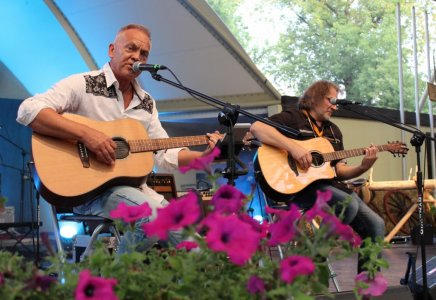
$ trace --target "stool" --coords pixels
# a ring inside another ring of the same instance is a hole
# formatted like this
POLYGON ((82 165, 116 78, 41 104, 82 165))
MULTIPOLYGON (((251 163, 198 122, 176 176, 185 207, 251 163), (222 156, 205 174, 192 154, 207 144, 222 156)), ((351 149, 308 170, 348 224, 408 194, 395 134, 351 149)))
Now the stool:
MULTIPOLYGON (((113 236, 115 240, 115 244, 119 245, 121 238, 120 232, 118 230, 115 224, 112 220, 100 216, 88 215, 81 215, 70 212, 58 216, 57 208, 52 205, 52 212, 53 224, 55 229, 54 231, 55 239, 59 255, 62 261, 66 260, 65 259, 64 254, 64 250, 62 244, 60 234, 59 221, 69 221, 81 223, 92 224, 91 232, 89 239, 85 239, 85 244, 82 244, 84 239, 81 239, 82 243, 80 244, 86 248, 81 255, 79 260, 75 259, 75 261, 81 261, 92 252, 95 242, 98 238, 101 233, 106 232, 110 232, 113 236)), ((76 240, 76 246, 78 245, 76 240)), ((116 247, 114 247, 116 252, 116 247)))

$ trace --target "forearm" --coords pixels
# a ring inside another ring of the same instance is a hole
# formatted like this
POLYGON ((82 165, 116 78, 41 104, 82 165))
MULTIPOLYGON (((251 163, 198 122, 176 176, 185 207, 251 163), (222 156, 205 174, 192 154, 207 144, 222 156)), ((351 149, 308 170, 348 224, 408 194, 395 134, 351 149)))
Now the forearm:
POLYGON ((178 158, 178 165, 181 166, 187 166, 190 162, 196 158, 201 157, 203 154, 203 152, 196 151, 192 151, 187 149, 183 149, 179 151, 178 158))
POLYGON ((254 123, 250 126, 250 131, 257 139, 263 143, 282 149, 286 150, 290 153, 294 144, 292 139, 288 138, 282 134, 274 128, 268 125, 258 121, 254 123))
POLYGON ((355 178, 361 175, 367 171, 369 169, 364 168, 362 165, 350 166, 345 165, 347 164, 342 163, 338 163, 336 167, 336 174, 338 179, 341 180, 347 180, 355 178))
POLYGON ((36 117, 29 125, 35 132, 42 134, 64 139, 78 140, 82 140, 87 128, 87 126, 78 123, 65 118, 50 108, 46 108, 41 110, 36 117))

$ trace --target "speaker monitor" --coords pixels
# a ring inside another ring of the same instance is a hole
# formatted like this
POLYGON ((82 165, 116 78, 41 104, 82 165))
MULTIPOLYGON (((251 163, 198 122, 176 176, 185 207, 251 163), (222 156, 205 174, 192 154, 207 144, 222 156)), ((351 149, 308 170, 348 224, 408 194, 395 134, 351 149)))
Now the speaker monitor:
MULTIPOLYGON (((427 281, 428 293, 429 299, 436 300, 436 257, 432 257, 431 259, 427 260, 426 267, 427 281)), ((422 266, 419 266, 416 270, 416 282, 419 289, 422 290, 423 282, 423 275, 422 266)), ((418 298, 414 297, 419 300, 419 296, 418 298)))
MULTIPOLYGON (((370 299, 391 300, 413 300, 412 294, 406 286, 395 286, 391 287, 388 287, 384 294, 378 297, 373 297, 370 299)), ((333 293, 334 298, 333 299, 338 300, 349 300, 356 299, 353 291, 349 291, 347 292, 343 292, 333 293)), ((332 299, 326 296, 320 296, 315 298, 317 300, 327 300, 332 299)))
MULTIPOLYGON (((423 237, 425 246, 426 245, 432 245, 434 244, 433 239, 434 234, 435 236, 435 228, 430 224, 425 224, 424 228, 424 232, 423 237)), ((420 228, 418 225, 413 227, 411 236, 412 244, 415 245, 420 245, 421 239, 420 232, 420 228)))

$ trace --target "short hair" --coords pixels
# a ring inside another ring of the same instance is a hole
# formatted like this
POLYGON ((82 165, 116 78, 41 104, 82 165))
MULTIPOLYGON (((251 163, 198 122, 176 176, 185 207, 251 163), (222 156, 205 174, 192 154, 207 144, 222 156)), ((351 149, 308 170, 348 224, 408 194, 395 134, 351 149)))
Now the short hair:
POLYGON ((331 88, 336 89, 334 90, 339 91, 339 87, 334 83, 329 81, 323 80, 319 80, 310 85, 299 99, 297 104, 299 109, 310 109, 315 106, 319 103, 323 101, 325 96, 326 96, 331 88))
POLYGON ((129 24, 120 28, 117 34, 117 36, 121 33, 127 30, 132 29, 136 29, 141 31, 145 34, 147 35, 151 42, 151 34, 150 30, 146 27, 142 25, 136 24, 129 24))

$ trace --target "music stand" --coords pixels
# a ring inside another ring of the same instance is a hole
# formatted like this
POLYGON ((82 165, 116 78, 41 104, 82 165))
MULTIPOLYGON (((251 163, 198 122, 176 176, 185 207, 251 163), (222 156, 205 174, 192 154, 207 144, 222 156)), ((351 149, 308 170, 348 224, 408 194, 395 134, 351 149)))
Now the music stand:
MULTIPOLYGON (((241 151, 244 146, 244 141, 243 141, 246 134, 248 132, 251 125, 250 123, 236 123, 233 128, 234 150, 234 155, 237 156, 241 151)), ((229 137, 227 134, 219 145, 218 145, 221 151, 220 155, 215 159, 218 160, 223 160, 228 159, 228 148, 230 141, 229 142, 229 137)))

